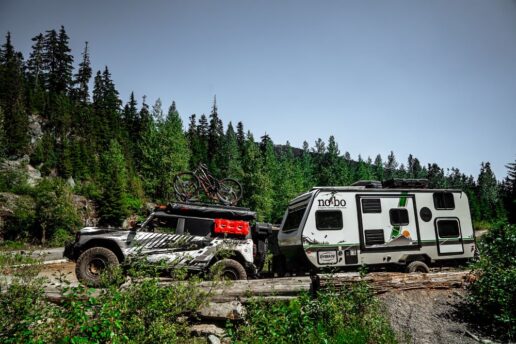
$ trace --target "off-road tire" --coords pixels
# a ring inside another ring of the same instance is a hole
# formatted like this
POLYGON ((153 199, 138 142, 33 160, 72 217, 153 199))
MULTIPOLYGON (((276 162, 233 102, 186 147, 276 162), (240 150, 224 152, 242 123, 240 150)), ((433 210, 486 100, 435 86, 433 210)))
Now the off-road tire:
POLYGON ((79 281, 84 284, 91 287, 101 287, 103 283, 109 281, 109 276, 102 277, 102 272, 117 267, 119 264, 118 258, 114 252, 109 249, 102 247, 93 247, 83 252, 77 260, 75 269, 76 275, 79 281), (107 280, 104 278, 107 277, 107 280))
POLYGON ((247 280, 247 275, 246 271, 242 265, 238 261, 231 259, 222 259, 213 264, 211 268, 212 274, 212 278, 219 276, 224 279, 231 280, 247 280))
POLYGON ((407 265, 406 270, 409 273, 427 273, 430 271, 428 265, 421 261, 413 261, 407 265))

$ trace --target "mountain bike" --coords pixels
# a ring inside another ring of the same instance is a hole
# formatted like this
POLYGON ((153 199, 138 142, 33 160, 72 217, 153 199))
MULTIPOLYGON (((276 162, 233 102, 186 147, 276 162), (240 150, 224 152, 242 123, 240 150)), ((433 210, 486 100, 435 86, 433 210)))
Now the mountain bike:
POLYGON ((212 200, 217 201, 217 200, 226 205, 236 205, 238 201, 242 198, 243 189, 240 183, 234 179, 230 178, 227 178, 219 180, 212 175, 205 164, 201 163, 193 172, 181 172, 174 177, 174 190, 178 199, 182 201, 199 201, 199 192, 202 188, 206 196, 212 200))

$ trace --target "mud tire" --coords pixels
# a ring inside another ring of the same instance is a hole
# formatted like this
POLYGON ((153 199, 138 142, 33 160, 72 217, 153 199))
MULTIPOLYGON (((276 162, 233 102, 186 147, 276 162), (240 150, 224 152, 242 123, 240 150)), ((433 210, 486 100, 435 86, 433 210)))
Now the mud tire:
POLYGON ((77 278, 81 283, 91 287, 102 287, 104 282, 110 281, 108 275, 107 279, 101 277, 103 271, 117 267, 119 264, 118 258, 114 252, 104 247, 93 247, 83 252, 79 257, 77 261, 75 270, 77 278))
POLYGON ((430 271, 428 265, 421 261, 413 261, 407 265, 406 270, 409 273, 427 273, 430 271))
POLYGON ((247 280, 247 274, 245 269, 240 263, 235 260, 231 259, 222 259, 213 264, 211 268, 212 273, 211 274, 211 278, 218 276, 222 277, 223 279, 230 280, 247 280))

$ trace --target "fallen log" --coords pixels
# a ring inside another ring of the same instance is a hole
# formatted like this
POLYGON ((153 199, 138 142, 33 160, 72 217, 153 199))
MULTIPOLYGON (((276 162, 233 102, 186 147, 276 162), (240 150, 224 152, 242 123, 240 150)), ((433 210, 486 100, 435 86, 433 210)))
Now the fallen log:
POLYGON ((467 285, 470 273, 469 271, 456 271, 452 272, 422 273, 397 273, 383 272, 371 273, 361 277, 358 273, 341 273, 326 275, 322 274, 315 277, 313 281, 314 285, 314 290, 328 289, 333 288, 337 289, 361 281, 367 282, 372 289, 374 293, 379 294, 391 291, 397 291, 419 289, 442 289, 459 288, 467 285))
MULTIPOLYGON (((442 289, 459 288, 465 286, 471 278, 470 271, 456 271, 452 272, 422 273, 403 273, 381 272, 370 273, 362 276, 358 273, 319 274, 311 277, 305 276, 250 280, 232 281, 205 281, 195 285, 204 291, 209 301, 199 310, 198 315, 202 318, 217 320, 227 319, 238 320, 245 316, 245 310, 241 304, 257 299, 271 301, 289 300, 307 292, 314 293, 321 290, 337 289, 359 282, 366 282, 372 289, 375 294, 381 294, 386 292, 419 289, 442 289)), ((57 291, 46 290, 46 300, 58 304, 62 303, 67 298, 57 291)), ((159 284, 164 287, 179 283, 189 283, 170 279, 160 279, 159 284)), ((95 290, 91 296, 97 296, 101 290, 95 290)))

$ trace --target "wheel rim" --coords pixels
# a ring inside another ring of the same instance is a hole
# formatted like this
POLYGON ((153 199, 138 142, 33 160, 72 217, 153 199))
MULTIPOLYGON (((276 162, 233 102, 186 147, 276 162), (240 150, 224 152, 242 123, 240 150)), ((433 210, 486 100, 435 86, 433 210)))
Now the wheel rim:
POLYGON ((231 269, 224 269, 221 277, 226 280, 237 280, 239 279, 239 275, 238 274, 235 270, 231 269))
POLYGON ((108 264, 106 260, 101 257, 94 257, 88 264, 87 269, 90 275, 96 277, 100 275, 100 273, 106 269, 108 264))

